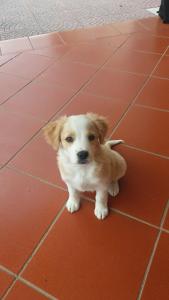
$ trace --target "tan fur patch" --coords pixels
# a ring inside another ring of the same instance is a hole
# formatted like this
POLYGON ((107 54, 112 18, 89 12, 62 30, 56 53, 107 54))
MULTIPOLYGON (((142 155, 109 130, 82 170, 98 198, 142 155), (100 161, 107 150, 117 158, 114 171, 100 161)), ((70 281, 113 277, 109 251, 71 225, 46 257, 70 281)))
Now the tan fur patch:
POLYGON ((91 113, 87 113, 87 117, 92 120, 92 121, 95 125, 97 129, 98 130, 100 143, 103 144, 104 142, 105 137, 107 133, 108 127, 107 121, 106 118, 103 117, 96 114, 91 113))
POLYGON ((48 143, 56 150, 58 150, 60 142, 61 142, 61 133, 62 131, 67 118, 65 115, 57 120, 48 124, 43 130, 45 138, 47 142, 48 143))

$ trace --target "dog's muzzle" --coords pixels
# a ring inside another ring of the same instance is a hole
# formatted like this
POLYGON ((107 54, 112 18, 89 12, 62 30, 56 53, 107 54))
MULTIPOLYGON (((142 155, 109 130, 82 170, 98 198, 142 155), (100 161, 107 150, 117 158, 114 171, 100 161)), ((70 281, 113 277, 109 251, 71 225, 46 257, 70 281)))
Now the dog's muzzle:
POLYGON ((89 155, 88 151, 81 151, 77 153, 78 161, 79 164, 85 164, 89 161, 87 160, 89 156, 89 155))

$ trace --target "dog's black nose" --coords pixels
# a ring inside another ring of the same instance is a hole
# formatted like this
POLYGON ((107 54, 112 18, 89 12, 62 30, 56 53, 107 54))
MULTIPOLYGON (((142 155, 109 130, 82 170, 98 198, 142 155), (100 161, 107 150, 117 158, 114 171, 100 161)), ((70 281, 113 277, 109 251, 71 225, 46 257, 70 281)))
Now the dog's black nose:
POLYGON ((80 161, 83 161, 87 159, 89 155, 88 151, 81 151, 77 153, 77 155, 80 161))

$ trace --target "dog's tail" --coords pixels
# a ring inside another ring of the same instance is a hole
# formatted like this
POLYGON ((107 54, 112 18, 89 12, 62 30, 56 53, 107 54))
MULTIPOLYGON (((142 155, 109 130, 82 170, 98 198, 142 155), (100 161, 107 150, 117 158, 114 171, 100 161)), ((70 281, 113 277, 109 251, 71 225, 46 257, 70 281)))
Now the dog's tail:
POLYGON ((105 145, 109 147, 110 148, 114 147, 114 146, 125 142, 122 140, 108 140, 110 141, 106 141, 105 145))

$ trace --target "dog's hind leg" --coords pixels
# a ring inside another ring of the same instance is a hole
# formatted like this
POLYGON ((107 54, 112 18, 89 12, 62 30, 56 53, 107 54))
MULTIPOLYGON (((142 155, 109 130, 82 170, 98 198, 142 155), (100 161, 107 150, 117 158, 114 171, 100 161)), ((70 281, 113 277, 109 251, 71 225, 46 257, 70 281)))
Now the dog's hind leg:
POLYGON ((114 181, 116 182, 112 182, 109 187, 108 193, 112 196, 115 197, 119 192, 119 185, 118 181, 114 181))

